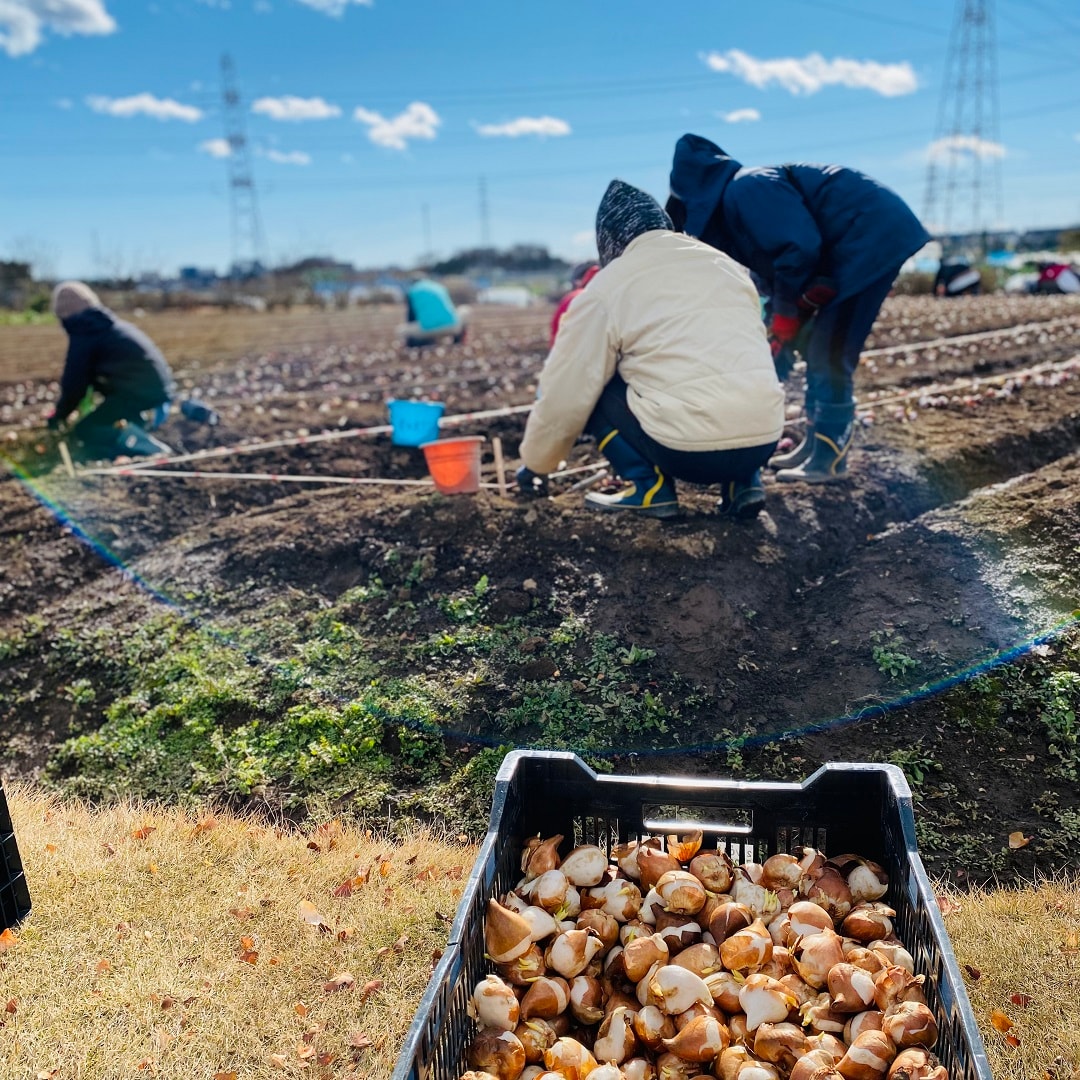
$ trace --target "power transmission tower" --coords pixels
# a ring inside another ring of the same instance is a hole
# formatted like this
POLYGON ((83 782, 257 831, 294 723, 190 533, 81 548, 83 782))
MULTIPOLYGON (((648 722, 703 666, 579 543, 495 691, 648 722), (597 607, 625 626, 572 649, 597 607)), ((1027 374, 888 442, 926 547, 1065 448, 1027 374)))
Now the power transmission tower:
POLYGON ((985 254, 987 228, 1000 224, 1003 217, 1001 160, 1005 153, 999 138, 998 74, 992 0, 958 0, 946 61, 937 124, 928 159, 923 217, 929 228, 948 246, 950 236, 963 231, 978 235, 985 254))
POLYGON ((223 113, 229 150, 226 160, 228 168, 231 200, 232 251, 234 273, 242 273, 247 269, 256 274, 264 264, 264 242, 248 143, 245 130, 244 112, 236 81, 235 69, 231 56, 224 54, 221 61, 223 100, 223 113))

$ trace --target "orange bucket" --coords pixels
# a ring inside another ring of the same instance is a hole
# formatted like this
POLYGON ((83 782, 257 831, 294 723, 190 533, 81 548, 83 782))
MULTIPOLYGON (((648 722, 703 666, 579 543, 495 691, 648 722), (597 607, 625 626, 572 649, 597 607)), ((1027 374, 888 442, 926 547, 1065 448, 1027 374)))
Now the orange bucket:
POLYGON ((424 443, 421 447, 432 478, 438 491, 445 494, 474 493, 479 490, 480 476, 480 446, 485 441, 483 436, 463 436, 424 443))

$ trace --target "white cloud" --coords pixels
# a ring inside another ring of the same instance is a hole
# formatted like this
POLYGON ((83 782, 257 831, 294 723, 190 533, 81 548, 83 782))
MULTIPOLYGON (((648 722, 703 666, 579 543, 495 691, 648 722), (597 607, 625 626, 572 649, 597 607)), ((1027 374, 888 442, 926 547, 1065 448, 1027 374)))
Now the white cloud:
POLYGON ((96 112, 117 117, 128 118, 138 115, 144 115, 162 121, 175 119, 190 123, 203 119, 203 111, 193 106, 186 105, 169 98, 160 98, 145 92, 124 98, 112 98, 100 95, 94 95, 87 97, 86 101, 89 107, 96 112))
POLYGON ((55 105, 59 108, 65 110, 70 110, 73 106, 74 102, 69 98, 64 97, 57 100, 55 105))
POLYGON ((263 97, 253 101, 252 112, 266 115, 275 120, 282 121, 300 121, 328 119, 340 116, 342 111, 340 107, 327 102, 322 97, 304 98, 291 95, 286 95, 279 97, 263 97))
POLYGON ((757 109, 751 108, 743 108, 724 113, 717 114, 721 119, 728 123, 755 122, 761 120, 761 114, 757 109))
POLYGON ((341 17, 350 4, 372 7, 374 0, 298 0, 303 4, 313 9, 333 17, 341 17))
POLYGON ((410 139, 434 139, 442 120, 428 104, 421 102, 413 102, 401 113, 390 119, 384 117, 379 113, 359 107, 354 110, 354 119, 369 126, 368 136, 375 144, 403 151, 410 139))
POLYGON ((722 53, 711 52, 703 56, 704 61, 712 70, 732 74, 760 90, 775 82, 794 95, 815 93, 827 86, 838 85, 856 89, 867 89, 887 97, 909 94, 918 89, 918 80, 909 62, 883 63, 839 58, 827 60, 817 52, 800 59, 792 57, 760 60, 735 48, 722 53))
POLYGON ((0 48, 12 58, 33 52, 41 43, 46 30, 65 36, 76 35, 105 35, 113 33, 118 25, 107 11, 102 0, 0 0, 0 48))
POLYGON ((926 148, 925 155, 929 160, 938 161, 953 157, 976 157, 981 160, 1000 159, 1006 157, 1007 151, 1003 144, 971 135, 951 135, 933 141, 926 148))
POLYGON ((198 145, 198 150, 215 158, 226 158, 230 156, 232 152, 231 147, 227 139, 223 138, 212 138, 204 141, 198 145))
POLYGON ((267 159, 276 163, 291 165, 306 166, 311 163, 311 156, 305 152, 299 151, 294 151, 286 152, 273 149, 269 149, 263 154, 267 159))
POLYGON ((569 135, 571 131, 570 125, 564 120, 548 116, 539 117, 522 117, 500 124, 490 124, 476 125, 477 134, 487 137, 519 137, 525 135, 536 135, 542 137, 555 137, 569 135))

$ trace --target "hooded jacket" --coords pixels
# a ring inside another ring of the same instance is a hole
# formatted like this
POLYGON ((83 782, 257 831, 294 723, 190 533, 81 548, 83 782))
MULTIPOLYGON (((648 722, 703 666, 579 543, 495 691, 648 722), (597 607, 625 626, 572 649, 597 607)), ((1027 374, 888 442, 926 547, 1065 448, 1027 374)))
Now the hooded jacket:
POLYGON ((665 228, 640 234, 596 275, 568 309, 539 381, 539 399, 529 417, 520 452, 527 467, 538 473, 550 473, 566 458, 576 438, 582 433, 608 381, 618 371, 627 384, 627 405, 650 437, 675 450, 707 451, 757 446, 778 439, 783 427, 783 392, 777 380, 754 287, 742 266, 702 242, 665 228))
POLYGON ((92 387, 107 396, 124 395, 141 408, 153 408, 170 399, 174 391, 172 373, 162 353, 142 330, 118 318, 108 309, 92 307, 61 321, 69 337, 69 346, 60 386, 60 397, 55 410, 56 417, 62 419, 76 408, 88 389, 92 387))
POLYGON ((755 273, 764 283, 776 315, 797 316, 797 299, 814 278, 828 278, 837 291, 835 301, 849 298, 888 273, 896 273, 903 262, 931 238, 905 202, 887 187, 853 169, 835 165, 795 164, 747 169, 706 138, 688 133, 677 142, 670 181, 671 193, 686 206, 685 231, 724 251, 755 273))

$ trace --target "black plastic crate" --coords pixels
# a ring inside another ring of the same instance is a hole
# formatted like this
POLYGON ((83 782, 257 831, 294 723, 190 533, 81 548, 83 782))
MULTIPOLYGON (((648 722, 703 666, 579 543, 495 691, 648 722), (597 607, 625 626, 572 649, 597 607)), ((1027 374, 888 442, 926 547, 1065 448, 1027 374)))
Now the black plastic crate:
POLYGON ((935 1050, 954 1080, 992 1080, 989 1064, 931 885, 917 851, 910 790, 902 772, 893 765, 827 764, 801 784, 667 777, 598 775, 573 753, 516 751, 507 756, 498 774, 487 836, 465 889, 446 949, 426 991, 394 1069, 393 1080, 456 1080, 465 1069, 465 1052, 476 1028, 466 1012, 472 987, 492 969, 484 959, 484 916, 488 898, 511 888, 520 879, 519 858, 524 839, 537 833, 565 835, 564 851, 577 844, 592 843, 609 852, 611 845, 646 836, 702 828, 706 847, 725 848, 735 861, 759 861, 800 844, 818 847, 831 856, 853 851, 881 863, 891 878, 886 900, 896 909, 895 928, 916 961, 916 971, 927 975, 926 996, 938 1019, 941 1034, 935 1050))
POLYGON ((0 932, 15 925, 28 914, 31 908, 31 900, 16 842, 5 795, 0 786, 0 932))

